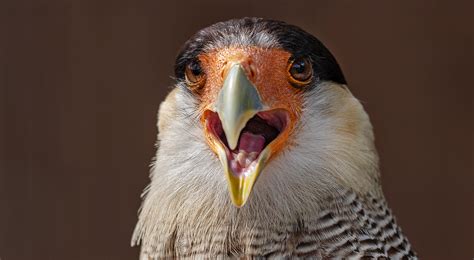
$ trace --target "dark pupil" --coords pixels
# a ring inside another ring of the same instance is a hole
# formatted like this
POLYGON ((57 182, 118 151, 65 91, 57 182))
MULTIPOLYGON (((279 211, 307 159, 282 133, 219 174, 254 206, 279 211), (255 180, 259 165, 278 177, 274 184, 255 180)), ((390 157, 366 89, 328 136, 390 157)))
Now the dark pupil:
POLYGON ((200 75, 202 71, 201 72, 201 68, 200 65, 196 62, 192 62, 190 65, 190 69, 194 76, 195 75, 200 75))
POLYGON ((296 61, 293 65, 293 69, 296 73, 300 74, 305 72, 305 62, 303 61, 296 61))

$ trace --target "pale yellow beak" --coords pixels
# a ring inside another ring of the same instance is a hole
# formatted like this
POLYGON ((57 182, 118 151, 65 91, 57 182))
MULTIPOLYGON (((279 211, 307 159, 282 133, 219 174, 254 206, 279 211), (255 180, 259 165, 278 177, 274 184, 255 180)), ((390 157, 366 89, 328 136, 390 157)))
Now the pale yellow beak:
POLYGON ((231 149, 235 149, 237 145, 240 133, 250 119, 262 109, 261 101, 257 90, 247 77, 244 70, 240 64, 234 64, 231 67, 224 81, 223 87, 220 91, 216 104, 216 110, 222 123, 223 129, 226 135, 228 144, 231 149))
MULTIPOLYGON (((258 91, 248 78, 243 67, 237 63, 231 66, 227 74, 222 88, 219 93, 216 103, 215 109, 221 121, 223 130, 225 134, 229 148, 233 150, 237 147, 241 131, 246 126, 247 122, 259 112, 262 111, 263 107, 258 91)), ((223 166, 228 182, 228 186, 232 202, 235 206, 240 207, 245 204, 250 194, 254 184, 258 176, 262 170, 269 156, 269 150, 267 146, 260 154, 257 160, 242 174, 235 174, 229 164, 225 148, 220 145, 217 149, 218 156, 223 166)))

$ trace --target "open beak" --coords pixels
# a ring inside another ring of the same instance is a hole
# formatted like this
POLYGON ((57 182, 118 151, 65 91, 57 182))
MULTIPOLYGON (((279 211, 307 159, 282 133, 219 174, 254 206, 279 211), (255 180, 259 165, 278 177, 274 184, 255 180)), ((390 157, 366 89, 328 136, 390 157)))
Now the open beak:
POLYGON ((288 119, 287 113, 281 109, 269 110, 264 111, 264 105, 257 89, 248 78, 244 69, 241 64, 237 63, 230 67, 216 101, 214 111, 206 111, 205 117, 206 121, 206 129, 211 143, 221 162, 227 179, 231 200, 235 206, 242 207, 246 202, 259 175, 273 152, 271 142, 275 140, 286 127, 288 119))
POLYGON ((240 133, 250 119, 262 109, 262 103, 257 90, 247 77, 244 70, 240 64, 234 64, 230 69, 224 82, 223 87, 219 93, 218 99, 216 105, 216 109, 222 124, 223 129, 230 149, 235 149, 238 143, 240 133))

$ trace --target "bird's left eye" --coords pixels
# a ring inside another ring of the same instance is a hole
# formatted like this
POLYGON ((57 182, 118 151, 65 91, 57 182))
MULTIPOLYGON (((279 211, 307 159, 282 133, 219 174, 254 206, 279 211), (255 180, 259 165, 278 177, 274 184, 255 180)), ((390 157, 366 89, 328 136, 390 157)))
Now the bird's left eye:
POLYGON ((192 88, 194 88, 202 86, 205 80, 205 76, 201 67, 201 64, 197 61, 191 61, 186 67, 185 71, 185 75, 186 83, 192 88))
POLYGON ((295 83, 299 85, 307 84, 311 80, 313 72, 311 62, 306 58, 297 58, 291 61, 290 61, 288 70, 290 81, 290 82, 295 83))

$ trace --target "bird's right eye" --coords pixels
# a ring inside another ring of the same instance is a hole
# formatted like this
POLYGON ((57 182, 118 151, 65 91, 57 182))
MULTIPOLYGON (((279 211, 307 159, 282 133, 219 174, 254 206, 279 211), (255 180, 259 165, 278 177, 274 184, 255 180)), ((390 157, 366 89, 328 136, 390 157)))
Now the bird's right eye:
POLYGON ((185 79, 188 86, 194 89, 195 88, 201 87, 204 83, 205 80, 205 76, 203 71, 199 62, 194 60, 187 64, 186 68, 185 69, 185 79))

